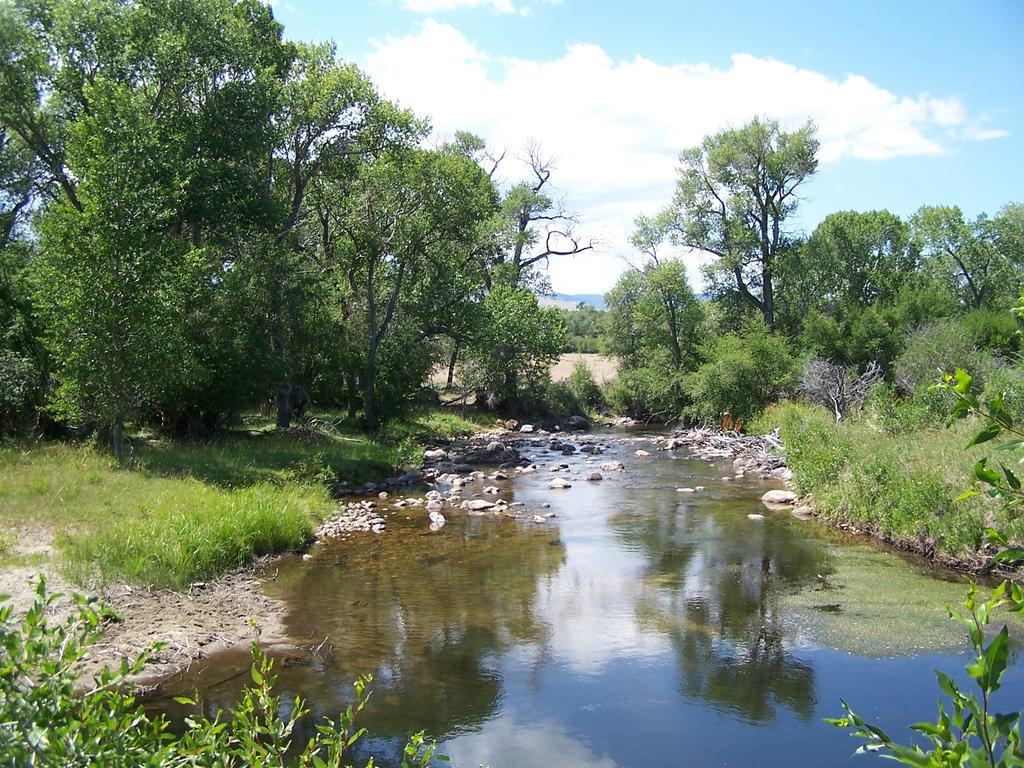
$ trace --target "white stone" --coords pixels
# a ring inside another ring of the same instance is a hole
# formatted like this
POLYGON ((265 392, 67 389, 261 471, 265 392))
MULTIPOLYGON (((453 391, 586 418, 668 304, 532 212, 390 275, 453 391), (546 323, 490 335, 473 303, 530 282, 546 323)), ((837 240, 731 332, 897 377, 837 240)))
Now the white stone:
POLYGON ((568 479, 561 477, 557 477, 550 480, 549 487, 552 489, 563 489, 572 487, 571 483, 568 479))
POLYGON ((762 503, 768 506, 793 506, 797 500, 797 496, 793 491, 783 490, 772 490, 765 493, 761 498, 762 503))

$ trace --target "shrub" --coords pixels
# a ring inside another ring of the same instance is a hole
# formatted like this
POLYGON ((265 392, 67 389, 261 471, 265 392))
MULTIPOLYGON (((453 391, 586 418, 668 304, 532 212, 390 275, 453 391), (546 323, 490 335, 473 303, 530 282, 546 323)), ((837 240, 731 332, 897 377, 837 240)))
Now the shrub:
MULTIPOLYGON (((942 373, 964 368, 979 372, 976 379, 980 382, 994 367, 994 359, 991 354, 977 349, 974 340, 964 324, 958 319, 948 318, 933 321, 918 328, 909 338, 903 352, 896 358, 893 368, 895 382, 905 394, 911 395, 923 388, 929 387, 941 381, 942 373)), ((948 412, 948 408, 941 413, 948 412)))
POLYGON ((727 418, 736 425, 747 422, 795 384, 796 363, 784 339, 768 332, 762 324, 751 325, 743 335, 729 334, 711 343, 705 350, 705 363, 694 373, 684 378, 683 388, 692 404, 685 410, 688 415, 701 422, 717 423, 727 418))
POLYGON ((38 376, 35 366, 31 360, 0 349, 0 432, 14 429, 23 420, 37 396, 38 376))
POLYGON ((604 395, 600 387, 596 381, 591 370, 584 360, 579 360, 575 364, 568 380, 568 386, 578 403, 589 411, 600 410, 606 406, 604 395))
POLYGON ((604 396, 613 411, 638 419, 657 421, 669 421, 679 417, 686 402, 682 387, 684 374, 675 371, 664 362, 664 354, 656 354, 648 364, 630 369, 620 368, 617 377, 607 384, 604 391, 604 396))

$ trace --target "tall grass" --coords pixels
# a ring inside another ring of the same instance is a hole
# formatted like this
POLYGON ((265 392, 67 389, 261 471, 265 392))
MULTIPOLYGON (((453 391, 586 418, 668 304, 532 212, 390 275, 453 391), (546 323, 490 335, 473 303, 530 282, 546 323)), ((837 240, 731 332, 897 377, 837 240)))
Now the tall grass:
POLYGON ((283 489, 266 485, 227 491, 185 481, 185 487, 172 496, 158 497, 140 506, 131 517, 114 523, 100 522, 96 528, 82 535, 66 537, 61 543, 68 575, 80 583, 99 577, 102 581, 125 580, 130 582, 178 588, 195 581, 209 579, 261 555, 297 549, 312 535, 313 522, 328 505, 325 489, 313 487, 291 487, 283 489))
POLYGON ((193 581, 210 578, 262 554, 295 549, 307 541, 317 521, 330 513, 332 506, 325 487, 313 484, 273 485, 266 483, 234 488, 217 487, 189 477, 166 477, 116 467, 109 459, 81 446, 49 445, 26 450, 0 448, 0 519, 7 528, 29 524, 53 531, 62 569, 77 583, 118 580, 161 587, 180 587, 193 581))
POLYGON ((494 424, 493 417, 468 418, 451 412, 423 411, 392 425, 377 439, 371 439, 340 419, 324 431, 280 433, 269 429, 230 432, 205 445, 138 438, 132 441, 133 458, 127 467, 118 467, 107 457, 87 447, 54 443, 28 446, 0 446, 0 557, 11 543, 11 529, 31 525, 52 531, 63 569, 77 583, 118 581, 173 588, 213 577, 263 554, 297 549, 309 538, 316 524, 334 509, 328 490, 338 483, 376 481, 422 459, 422 441, 434 436, 449 438, 467 435, 494 424))
POLYGON ((914 550, 968 559, 982 548, 985 527, 998 527, 1017 541, 1024 539, 1024 519, 1012 519, 1001 506, 982 496, 956 501, 963 491, 972 484, 971 467, 983 450, 964 451, 964 447, 973 434, 970 423, 947 430, 938 427, 899 431, 884 429, 868 411, 837 426, 829 412, 816 406, 788 403, 771 408, 755 425, 761 430, 773 425, 780 427, 788 463, 798 490, 812 495, 815 509, 826 521, 851 524, 914 550))

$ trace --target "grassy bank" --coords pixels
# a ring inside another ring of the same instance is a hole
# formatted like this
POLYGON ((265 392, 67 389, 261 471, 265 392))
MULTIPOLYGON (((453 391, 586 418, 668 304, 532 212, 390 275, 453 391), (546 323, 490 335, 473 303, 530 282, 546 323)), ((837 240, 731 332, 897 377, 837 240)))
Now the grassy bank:
POLYGON ((253 429, 231 431, 208 443, 198 444, 136 437, 132 442, 133 458, 127 467, 119 467, 101 451, 87 446, 53 443, 0 446, 0 529, 9 533, 0 539, 0 566, 25 563, 9 531, 42 531, 42 536, 52 535, 61 569, 76 583, 119 582, 178 588, 195 581, 209 579, 264 554, 295 549, 307 541, 318 522, 334 510, 328 489, 338 484, 379 480, 417 460, 421 442, 431 436, 456 437, 479 430, 484 424, 447 413, 424 412, 391 427, 376 441, 339 422, 320 430, 279 433, 260 423, 253 429))
POLYGON ((829 413, 820 407, 789 403, 771 408, 755 426, 761 430, 779 426, 786 449, 787 464, 794 473, 794 484, 801 493, 811 494, 816 512, 828 523, 849 524, 906 548, 954 560, 967 567, 979 565, 985 527, 997 527, 1016 541, 1024 540, 1024 519, 1011 519, 994 500, 979 496, 961 501, 956 500, 972 483, 971 467, 978 458, 991 452, 991 446, 963 450, 974 431, 971 424, 961 424, 950 429, 937 428, 894 431, 883 428, 869 410, 837 426, 829 413))

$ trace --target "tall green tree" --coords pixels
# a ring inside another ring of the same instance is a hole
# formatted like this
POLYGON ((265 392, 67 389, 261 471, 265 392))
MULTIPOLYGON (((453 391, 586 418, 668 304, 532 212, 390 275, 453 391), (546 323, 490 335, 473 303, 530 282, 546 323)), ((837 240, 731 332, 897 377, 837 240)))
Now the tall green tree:
POLYGON ((225 245, 267 214, 266 201, 252 193, 265 173, 271 142, 271 116, 293 55, 268 7, 252 0, 148 0, 141 2, 54 0, 17 0, 0 6, 2 38, 0 117, 6 130, 21 139, 45 173, 44 186, 54 194, 42 200, 42 235, 36 294, 42 314, 50 320, 47 337, 59 386, 56 407, 65 416, 98 422, 112 432, 116 454, 123 455, 123 423, 196 375, 186 322, 203 311, 195 286, 215 279, 225 245))
POLYGON ((776 322, 775 274, 779 257, 788 245, 787 225, 798 204, 797 189, 816 172, 818 145, 812 123, 792 131, 783 130, 777 121, 756 118, 741 128, 724 130, 706 138, 701 145, 681 152, 675 197, 669 209, 659 217, 674 241, 684 247, 712 254, 716 257, 708 273, 719 293, 733 291, 762 315, 765 323, 774 330, 776 322))
POLYGON ((993 220, 984 215, 969 221, 958 206, 922 206, 911 219, 912 235, 930 271, 948 284, 966 308, 995 307, 999 302, 1014 298, 1014 287, 1019 284, 1020 274, 1017 270, 1019 255, 1013 252, 1013 208, 1006 218, 993 220))
MULTIPOLYGON (((350 299, 361 304, 365 349, 362 374, 363 405, 367 426, 373 432, 380 424, 378 397, 381 354, 392 333, 402 325, 403 316, 410 308, 410 294, 421 280, 444 274, 443 264, 452 267, 473 241, 478 223, 492 215, 496 201, 494 188, 484 172, 473 161, 457 153, 411 149, 391 150, 361 165, 345 195, 339 197, 331 216, 337 244, 338 268, 347 274, 354 295, 350 299)), ((430 320, 423 317, 420 328, 426 328, 430 320)))

